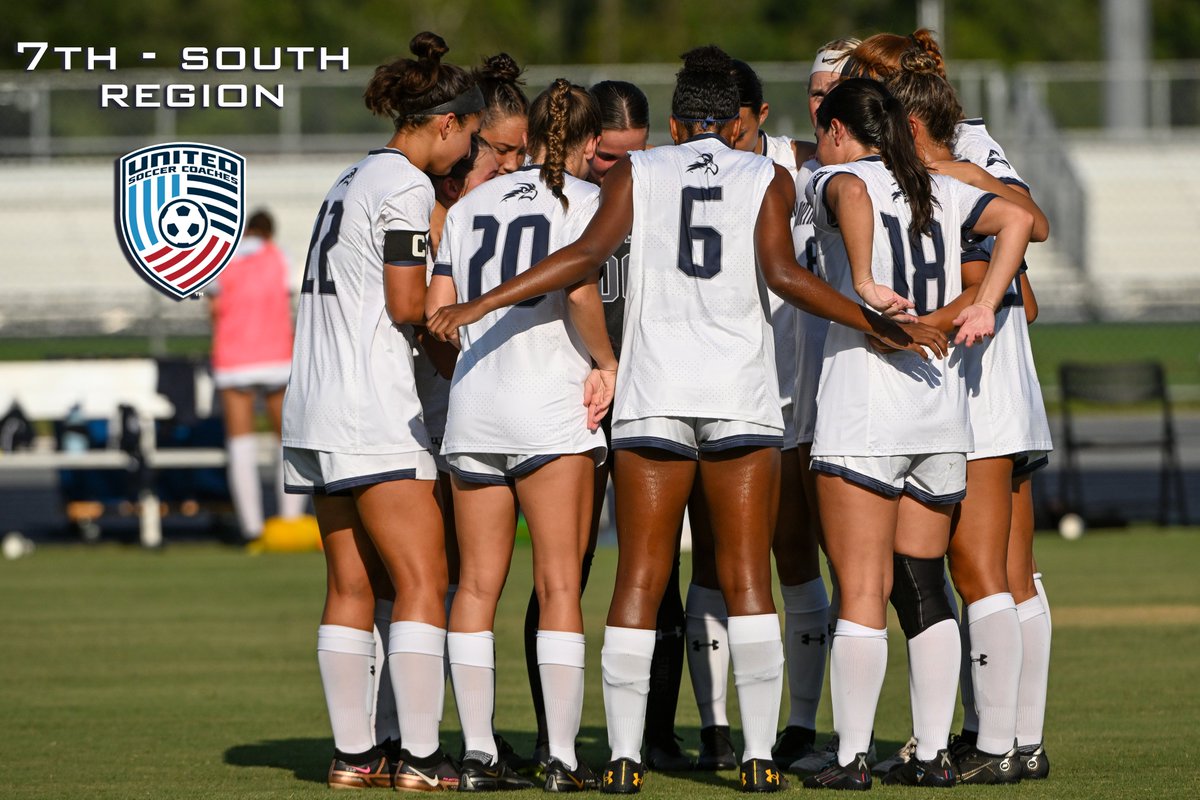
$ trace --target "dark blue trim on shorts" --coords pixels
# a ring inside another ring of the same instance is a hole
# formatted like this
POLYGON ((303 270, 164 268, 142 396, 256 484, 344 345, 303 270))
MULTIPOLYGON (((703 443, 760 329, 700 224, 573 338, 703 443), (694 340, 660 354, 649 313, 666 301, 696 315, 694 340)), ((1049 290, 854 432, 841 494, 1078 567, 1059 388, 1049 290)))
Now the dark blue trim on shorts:
POLYGON ((301 486, 285 484, 284 489, 285 493, 289 494, 311 496, 351 496, 350 490, 329 491, 323 486, 301 486))
POLYGON ((328 483, 324 486, 325 494, 332 494, 343 493, 348 490, 359 487, 400 480, 416 480, 416 468, 410 468, 385 472, 345 479, 328 483))
POLYGON ((511 478, 483 473, 479 473, 460 469, 450 464, 450 470, 452 474, 464 482, 477 484, 503 486, 512 486, 513 482, 511 478))
POLYGON ((700 453, 715 452, 742 447, 777 448, 782 449, 784 442, 783 434, 776 435, 754 434, 742 434, 708 441, 700 444, 700 453))
POLYGON ((1037 458, 1020 465, 1014 465, 1012 474, 1014 478, 1027 476, 1049 465, 1049 457, 1046 453, 1037 458))
POLYGON ((810 466, 810 471, 822 473, 843 478, 852 483, 890 498, 899 497, 903 490, 885 483, 876 479, 851 470, 843 466, 820 461, 818 457, 813 457, 810 466))
POLYGON ((545 454, 535 456, 521 463, 511 470, 509 470, 509 475, 514 478, 523 477, 537 469, 561 457, 563 454, 545 454))
POLYGON ((946 495, 935 495, 924 491, 917 488, 911 484, 905 482, 903 492, 909 495, 915 499, 927 505, 952 505, 960 503, 965 497, 967 492, 965 488, 961 491, 946 495))
POLYGON ((647 448, 660 449, 693 460, 697 460, 699 456, 698 451, 686 445, 664 438, 648 436, 641 436, 616 439, 612 440, 611 450, 647 448))

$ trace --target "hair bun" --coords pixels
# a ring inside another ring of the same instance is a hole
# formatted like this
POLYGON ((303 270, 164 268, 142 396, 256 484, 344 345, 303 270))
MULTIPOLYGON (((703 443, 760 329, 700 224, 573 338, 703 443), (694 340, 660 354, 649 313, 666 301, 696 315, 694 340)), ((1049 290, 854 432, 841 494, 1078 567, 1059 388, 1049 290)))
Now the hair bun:
POLYGON ((713 44, 692 49, 683 55, 683 69, 690 72, 703 73, 720 73, 731 74, 734 68, 733 59, 724 51, 713 44))
POLYGON ((503 52, 484 58, 482 68, 478 71, 480 76, 486 79, 509 83, 517 83, 522 73, 522 69, 510 54, 503 52))
POLYGON ((913 48, 906 51, 901 55, 899 62, 900 67, 903 71, 915 74, 937 74, 939 70, 938 60, 926 50, 913 48))
POLYGON ((427 61, 440 62, 442 56, 449 52, 449 47, 440 35, 427 31, 417 34, 410 42, 410 51, 421 61, 427 61))

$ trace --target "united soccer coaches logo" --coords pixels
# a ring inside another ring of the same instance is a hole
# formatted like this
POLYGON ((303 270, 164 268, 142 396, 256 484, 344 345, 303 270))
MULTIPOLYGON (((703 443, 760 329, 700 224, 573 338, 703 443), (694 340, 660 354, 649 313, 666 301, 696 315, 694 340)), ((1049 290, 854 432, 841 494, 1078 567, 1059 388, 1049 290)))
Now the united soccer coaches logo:
POLYGON ((167 143, 139 149, 120 158, 117 163, 117 224, 123 248, 131 264, 143 273, 149 283, 177 300, 195 295, 219 275, 234 253, 244 230, 244 210, 245 161, 242 156, 224 148, 198 143, 167 143))

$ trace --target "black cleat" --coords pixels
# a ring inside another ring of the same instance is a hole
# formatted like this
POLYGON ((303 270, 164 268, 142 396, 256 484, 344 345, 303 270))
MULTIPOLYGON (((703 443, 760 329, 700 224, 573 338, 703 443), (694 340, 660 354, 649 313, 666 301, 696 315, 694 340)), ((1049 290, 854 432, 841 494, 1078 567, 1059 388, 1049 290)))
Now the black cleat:
POLYGON ((545 769, 544 790, 548 792, 579 792, 596 788, 596 777, 581 761, 575 770, 571 770, 560 760, 552 757, 545 769))
POLYGON ((843 766, 836 762, 817 773, 804 779, 803 786, 810 789, 860 790, 869 790, 872 785, 872 779, 867 760, 867 754, 863 752, 856 755, 850 764, 843 766))
POLYGON ((815 747, 815 730, 797 726, 787 726, 779 735, 771 750, 773 759, 778 764, 787 769, 791 768, 797 762, 817 754, 815 747))
POLYGON ((513 771, 522 772, 537 768, 538 764, 536 756, 528 758, 518 755, 512 746, 500 734, 495 734, 494 739, 497 747, 498 759, 508 765, 513 771))
POLYGON ((327 784, 330 788, 341 789, 391 788, 393 769, 387 758, 379 748, 373 748, 360 757, 350 756, 336 751, 327 776, 327 784))
POLYGON ((622 758, 610 762, 606 765, 601 775, 599 790, 603 793, 624 794, 635 794, 640 792, 645 780, 645 766, 627 758, 622 758))
POLYGON ((1040 780, 1048 777, 1050 769, 1048 757, 1044 750, 1043 744, 1039 744, 1023 746, 1017 749, 1017 755, 1021 763, 1022 775, 1022 780, 1040 780))
POLYGON ((399 752, 399 761, 394 774, 394 788, 398 791, 444 791, 457 789, 459 784, 459 774, 453 762, 439 749, 429 756, 422 758, 416 758, 402 748, 399 752))
POLYGON ((516 790, 534 788, 534 783, 518 774, 502 759, 490 764, 478 757, 475 751, 468 753, 460 768, 458 791, 463 792, 497 791, 516 790))
POLYGON ((712 771, 729 770, 737 768, 738 764, 732 743, 729 725, 703 727, 700 732, 701 746, 695 769, 705 771, 712 771))
POLYGON ((649 770, 661 772, 681 772, 690 771, 696 768, 695 761, 681 750, 678 738, 673 735, 668 739, 647 744, 647 751, 646 766, 649 770))
POLYGON ((789 788, 788 782, 773 760, 765 759, 749 759, 740 765, 740 780, 742 792, 753 793, 778 792, 789 788))
POLYGON ((938 788, 949 788, 956 785, 956 776, 954 766, 947 749, 942 749, 930 761, 922 761, 916 758, 915 752, 906 760, 900 763, 883 776, 881 783, 888 785, 899 785, 938 788))
POLYGON ((1020 782, 1022 775, 1022 762, 1015 749, 1003 755, 995 755, 984 752, 973 746, 954 759, 959 783, 982 785, 1009 784, 1020 782))

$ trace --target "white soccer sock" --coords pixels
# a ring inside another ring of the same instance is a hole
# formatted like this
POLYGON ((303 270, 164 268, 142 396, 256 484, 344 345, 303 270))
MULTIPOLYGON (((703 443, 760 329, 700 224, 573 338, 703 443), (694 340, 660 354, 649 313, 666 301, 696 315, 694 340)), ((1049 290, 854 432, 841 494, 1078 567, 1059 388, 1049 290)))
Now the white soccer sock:
POLYGON ((387 647, 394 602, 377 598, 374 615, 377 648, 375 676, 376 680, 376 694, 374 727, 377 744, 391 739, 398 741, 400 736, 395 700, 387 660, 387 647))
POLYGON ((277 465, 275 486, 277 501, 277 515, 284 519, 293 519, 303 515, 307 507, 308 496, 300 494, 288 494, 285 490, 284 471, 282 455, 280 452, 280 459, 277 465))
POLYGON ((708 589, 694 584, 689 585, 685 606, 688 664, 702 727, 729 725, 727 713, 727 692, 729 661, 728 633, 727 629, 728 615, 723 596, 719 590, 708 589))
POLYGON ((538 630, 536 637, 537 662, 542 685, 546 717, 550 757, 560 759, 571 771, 578 767, 575 748, 575 740, 579 732, 584 695, 585 638, 582 633, 538 630))
POLYGON ((1052 626, 1050 607, 1043 583, 1042 578, 1042 573, 1036 571, 1033 576, 1033 580, 1036 592, 1041 599, 1046 617, 1046 622, 1047 626, 1052 626))
POLYGON ((946 619, 931 626, 907 642, 913 734, 917 741, 916 757, 924 762, 935 758, 938 751, 946 747, 952 725, 956 703, 960 665, 960 643, 958 626, 954 620, 946 619))
POLYGON ((851 763, 856 754, 868 751, 871 739, 875 713, 887 666, 887 630, 870 628, 839 618, 831 648, 831 673, 830 680, 835 731, 839 734, 838 763, 844 766, 851 763))
POLYGON ((828 623, 829 601, 823 580, 819 577, 811 581, 795 586, 781 585, 785 615, 784 636, 790 705, 787 725, 815 730, 815 722, 824 679, 828 638, 828 623))
POLYGON ((1005 592, 988 596, 970 604, 965 611, 970 630, 970 653, 976 709, 979 721, 977 747, 983 752, 995 755, 1007 753, 1012 749, 1016 734, 1017 699, 1022 661, 1021 633, 1015 604, 1010 593, 1005 592))
POLYGON ((728 618, 728 627, 730 650, 738 696, 744 743, 743 762, 752 759, 772 759, 771 750, 778 722, 784 671, 784 657, 777 613, 736 616, 728 618))
POLYGON ((1022 648, 1022 663, 1017 706, 1016 733, 1018 747, 1042 743, 1050 656, 1051 632, 1049 620, 1041 596, 1035 596, 1017 605, 1017 614, 1020 625, 1022 648))
POLYGON ((389 631, 388 665, 396 702, 400 733, 404 748, 413 756, 422 758, 435 752, 439 745, 438 729, 444 694, 444 657, 447 635, 445 629, 414 621, 393 621, 389 631))
POLYGON ((374 679, 372 672, 375 665, 375 644, 373 632, 337 625, 322 625, 318 628, 317 651, 318 663, 336 749, 345 754, 359 754, 371 749, 375 742, 370 722, 374 701, 374 679))
POLYGON ((612 761, 625 757, 639 762, 645 719, 646 704, 649 691, 651 663, 656 641, 656 631, 606 626, 601 659, 605 710, 612 761))
POLYGON ((498 756, 492 725, 495 700, 495 649, 494 634, 489 631, 468 633, 449 632, 446 639, 454 692, 466 751, 475 751, 488 754, 494 763, 498 756))
POLYGON ((238 518, 242 536, 247 539, 256 539, 261 536, 263 527, 263 516, 261 483, 257 463, 257 440, 254 433, 230 437, 227 442, 228 459, 227 476, 230 491, 238 518))

